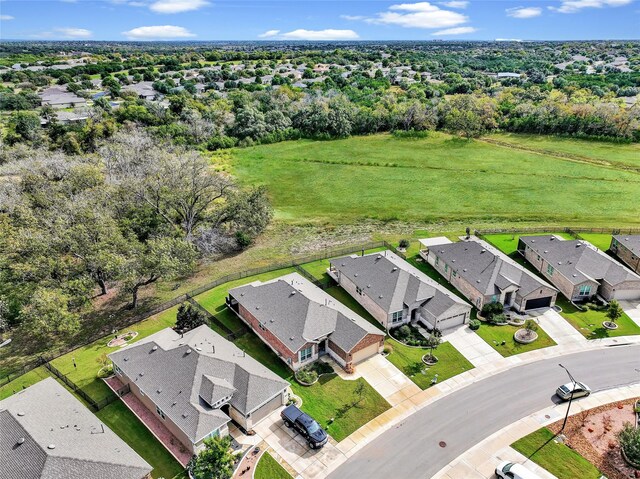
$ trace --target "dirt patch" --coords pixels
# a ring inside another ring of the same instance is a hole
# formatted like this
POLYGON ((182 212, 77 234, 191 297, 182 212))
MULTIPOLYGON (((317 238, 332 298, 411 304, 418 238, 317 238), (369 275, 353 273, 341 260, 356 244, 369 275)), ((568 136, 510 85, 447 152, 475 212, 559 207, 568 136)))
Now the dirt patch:
MULTIPOLYGON (((636 473, 637 471, 627 464, 622 457, 619 444, 615 434, 621 430, 626 421, 634 424, 635 418, 633 409, 636 399, 631 399, 602 406, 579 413, 569 418, 564 434, 567 438, 566 444, 575 450, 595 466, 610 479, 629 479, 639 477, 636 473)), ((562 420, 548 426, 552 432, 558 433, 562 425, 562 420)))

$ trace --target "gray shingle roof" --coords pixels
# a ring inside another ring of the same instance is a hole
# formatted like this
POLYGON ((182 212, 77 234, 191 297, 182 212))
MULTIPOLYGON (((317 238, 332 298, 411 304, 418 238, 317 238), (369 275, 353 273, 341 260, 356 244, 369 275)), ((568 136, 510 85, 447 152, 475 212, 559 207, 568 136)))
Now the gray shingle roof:
POLYGON ((0 402, 0 475, 5 479, 141 479, 151 471, 151 467, 121 439, 105 425, 54 379, 48 378, 0 402))
POLYGON ((85 99, 66 89, 66 87, 52 87, 42 91, 39 95, 43 103, 53 105, 72 103, 75 104, 82 104, 87 103, 85 99))
POLYGON ((494 295, 508 287, 513 285, 517 286, 521 295, 525 296, 541 287, 545 287, 555 290, 551 285, 534 275, 502 253, 479 241, 471 240, 431 246, 430 250, 453 269, 463 278, 484 295, 494 295))
POLYGON ((637 256, 640 256, 640 235, 617 235, 613 236, 613 238, 637 256))
POLYGON ((463 312, 472 308, 467 303, 391 252, 390 251, 359 256, 354 255, 331 260, 332 267, 339 271, 362 289, 364 293, 369 297, 381 308, 388 313, 402 310, 404 304, 424 303, 421 308, 424 314, 437 318, 449 311, 453 315, 456 311, 463 312))
POLYGON ((580 240, 565 240, 553 235, 543 236, 521 236, 520 239, 564 276, 573 284, 580 284, 587 280, 598 281, 604 280, 613 286, 626 281, 638 281, 640 286, 640 277, 586 241, 580 240))
POLYGON ((231 420, 226 414, 210 405, 232 393, 230 404, 245 416, 286 389, 290 384, 205 325, 203 325, 181 336, 170 328, 161 331, 108 356, 194 443, 231 420))
POLYGON ((297 273, 293 273, 263 284, 258 282, 232 289, 228 292, 253 315, 268 330, 272 333, 292 351, 296 352, 308 342, 327 336, 344 351, 348 352, 368 334, 384 335, 380 330, 352 311, 341 305, 328 295, 297 273))

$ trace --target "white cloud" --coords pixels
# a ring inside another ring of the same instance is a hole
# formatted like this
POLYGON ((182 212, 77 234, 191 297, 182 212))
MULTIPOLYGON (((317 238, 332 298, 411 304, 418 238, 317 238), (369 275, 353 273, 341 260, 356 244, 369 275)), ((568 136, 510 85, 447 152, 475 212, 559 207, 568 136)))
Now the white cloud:
POLYGON ((465 0, 452 0, 450 1, 440 2, 441 5, 451 8, 461 9, 465 9, 469 4, 469 2, 465 0))
POLYGON ((358 34, 352 30, 329 29, 319 30, 314 30, 298 29, 289 32, 280 34, 279 38, 291 40, 354 40, 359 38, 358 34))
POLYGON ((541 15, 542 11, 541 7, 512 7, 514 8, 509 8, 505 10, 508 17, 509 16, 515 18, 523 19, 536 17, 541 15))
POLYGON ((367 17, 360 15, 340 15, 340 18, 352 21, 365 20, 367 17))
POLYGON ((280 30, 269 30, 259 35, 258 36, 258 37, 263 38, 270 38, 276 36, 280 33, 280 30))
POLYGON ((0 21, 6 21, 13 20, 14 18, 13 16, 9 15, 0 15, 0 21))
POLYGON ((562 13, 575 13, 585 8, 595 8, 614 7, 618 7, 630 4, 633 0, 562 0, 560 7, 549 6, 548 9, 562 13))
POLYGON ((468 17, 460 13, 442 9, 428 2, 420 2, 418 3, 402 4, 392 5, 388 11, 380 13, 375 17, 366 19, 367 23, 396 25, 408 28, 419 28, 430 29, 452 27, 468 22, 468 17))
POLYGON ((92 33, 91 31, 86 29, 80 28, 75 28, 68 27, 64 28, 55 28, 55 32, 62 35, 67 38, 87 38, 91 37, 92 33))
POLYGON ((197 10, 208 5, 210 3, 205 0, 157 0, 149 6, 151 10, 157 13, 170 14, 197 10))
POLYGON ((522 39, 510 38, 496 38, 495 41, 498 42, 522 42, 522 39))
POLYGON ((455 27, 454 28, 444 29, 431 34, 435 36, 454 35, 459 35, 473 33, 477 31, 477 29, 473 27, 455 27))
POLYGON ((138 27, 121 33, 129 39, 136 40, 168 39, 195 37, 195 35, 183 27, 170 25, 165 25, 163 26, 150 26, 138 27))

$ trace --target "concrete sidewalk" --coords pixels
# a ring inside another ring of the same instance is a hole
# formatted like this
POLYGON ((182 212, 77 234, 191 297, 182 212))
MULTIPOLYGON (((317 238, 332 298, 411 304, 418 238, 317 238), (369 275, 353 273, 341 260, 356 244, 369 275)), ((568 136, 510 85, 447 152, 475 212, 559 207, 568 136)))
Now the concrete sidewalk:
MULTIPOLYGON (((510 447, 513 442, 543 427, 553 423, 563 418, 567 407, 566 403, 560 403, 521 419, 490 436, 454 460, 433 477, 433 479, 486 479, 495 477, 494 470, 498 463, 505 460, 521 463, 544 478, 551 478, 555 477, 510 447)), ((605 391, 595 392, 591 396, 574 401, 572 405, 571 415, 603 405, 640 396, 640 384, 636 384, 605 391)))

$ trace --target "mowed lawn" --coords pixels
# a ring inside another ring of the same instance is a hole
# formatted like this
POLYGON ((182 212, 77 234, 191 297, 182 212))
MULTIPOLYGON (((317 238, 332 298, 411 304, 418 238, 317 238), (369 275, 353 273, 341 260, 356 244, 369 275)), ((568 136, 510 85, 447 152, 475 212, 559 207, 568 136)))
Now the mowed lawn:
POLYGON ((514 257, 516 254, 520 236, 542 236, 552 234, 559 236, 567 240, 575 239, 567 233, 550 231, 551 232, 533 233, 512 233, 488 234, 484 236, 484 239, 507 255, 514 257))
POLYGON ((585 311, 581 311, 563 297, 558 296, 556 304, 562 308, 561 315, 576 329, 588 339, 594 339, 632 335, 636 335, 640 334, 640 328, 625 312, 617 321, 618 328, 614 330, 609 330, 603 327, 602 323, 608 320, 604 310, 599 311, 592 309, 585 311))
POLYGON ((422 358, 425 354, 429 353, 429 349, 407 346, 393 339, 389 338, 385 342, 386 346, 391 348, 391 352, 386 358, 406 375, 419 387, 424 390, 432 385, 432 380, 438 375, 438 383, 466 371, 473 369, 473 365, 463 356, 448 342, 444 342, 434 351, 434 355, 439 359, 436 365, 428 367, 422 362, 422 358))
POLYGON ((50 376, 49 372, 43 365, 30 371, 10 382, 0 387, 0 400, 4 399, 50 376))
POLYGON ((426 139, 406 140, 383 134, 332 141, 302 140, 233 150, 229 161, 231 172, 245 185, 267 185, 279 220, 350 223, 363 218, 411 221, 462 221, 479 220, 503 225, 513 220, 561 224, 579 221, 600 225, 640 223, 635 206, 629 199, 640 196, 640 174, 491 144, 481 141, 468 141, 433 131, 426 139))
POLYGON ((265 452, 261 457, 255 469, 253 477, 255 479, 291 479, 292 476, 273 458, 269 452, 265 452))
POLYGON ((597 479, 601 477, 601 473, 594 466, 578 453, 564 444, 554 442, 554 435, 548 428, 542 428, 520 439, 511 445, 516 450, 554 475, 559 479, 597 479))
POLYGON ((602 142, 555 136, 516 134, 504 133, 506 134, 491 134, 488 138, 544 153, 569 155, 576 158, 600 162, 614 166, 640 167, 640 144, 636 143, 626 144, 611 142, 602 142))
POLYGON ((538 339, 532 343, 528 344, 520 344, 514 340, 514 334, 520 327, 509 325, 505 325, 499 326, 486 323, 483 322, 478 330, 474 331, 494 349, 504 357, 510 356, 534 350, 556 345, 555 341, 540 327, 537 328, 538 339))
POLYGON ((604 233, 579 233, 579 236, 584 240, 589 242, 598 248, 603 251, 607 251, 611 245, 612 235, 604 233))

